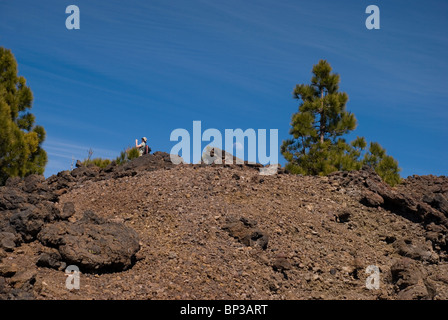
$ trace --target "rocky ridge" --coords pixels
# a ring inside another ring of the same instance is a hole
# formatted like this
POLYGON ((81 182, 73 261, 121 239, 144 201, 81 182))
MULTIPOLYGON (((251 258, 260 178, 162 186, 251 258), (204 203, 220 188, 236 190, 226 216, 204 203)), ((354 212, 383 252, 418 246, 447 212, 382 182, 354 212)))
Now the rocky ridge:
POLYGON ((281 168, 276 175, 259 175, 260 165, 243 164, 239 165, 173 165, 168 154, 157 152, 136 159, 122 166, 113 163, 105 169, 78 165, 76 169, 62 172, 45 180, 42 176, 9 179, 5 187, 0 187, 0 299, 448 299, 448 247, 447 243, 448 217, 448 177, 411 176, 396 188, 389 187, 369 168, 351 172, 337 172, 326 177, 291 175, 281 168), (65 270, 69 265, 80 267, 80 290, 67 290, 65 270), (366 285, 369 275, 367 267, 373 265, 380 269, 380 287, 369 290, 366 285))

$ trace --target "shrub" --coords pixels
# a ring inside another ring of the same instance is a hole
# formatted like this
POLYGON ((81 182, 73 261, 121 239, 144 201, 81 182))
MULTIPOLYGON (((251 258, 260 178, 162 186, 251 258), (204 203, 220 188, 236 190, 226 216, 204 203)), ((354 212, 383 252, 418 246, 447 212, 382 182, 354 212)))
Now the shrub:
POLYGON ((82 162, 83 165, 86 166, 93 165, 102 168, 106 168, 111 162, 111 160, 107 159, 97 158, 93 158, 95 159, 87 159, 82 162))
MULTIPOLYGON (((122 165, 134 159, 139 157, 139 152, 138 148, 134 147, 132 148, 128 147, 128 148, 120 152, 120 155, 114 160, 117 165, 122 165)), ((82 164, 85 166, 93 165, 101 168, 105 168, 111 163, 110 159, 95 158, 91 159, 91 158, 93 154, 93 150, 89 148, 87 158, 82 161, 82 164)))
POLYGON ((140 156, 138 148, 134 147, 130 149, 128 149, 127 154, 128 161, 129 160, 131 160, 139 157, 140 156))

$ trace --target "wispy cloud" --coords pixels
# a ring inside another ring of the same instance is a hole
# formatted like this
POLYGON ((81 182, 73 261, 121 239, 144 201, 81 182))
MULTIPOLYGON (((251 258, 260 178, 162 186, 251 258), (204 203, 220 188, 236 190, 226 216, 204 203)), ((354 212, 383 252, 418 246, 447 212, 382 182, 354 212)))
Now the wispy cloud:
POLYGON ((72 141, 53 139, 51 137, 44 142, 43 147, 49 156, 49 162, 46 168, 45 175, 47 177, 53 174, 55 174, 62 170, 69 170, 76 160, 83 160, 87 158, 90 149, 93 151, 92 158, 98 157, 111 159, 117 155, 117 151, 103 148, 95 145, 89 146, 72 141))
POLYGON ((116 154, 116 150, 110 150, 99 147, 93 146, 89 146, 75 143, 71 141, 60 141, 51 139, 44 142, 43 148, 47 151, 47 153, 56 157, 68 159, 72 159, 73 157, 76 159, 82 159, 87 158, 89 150, 93 150, 93 157, 109 157, 116 154))

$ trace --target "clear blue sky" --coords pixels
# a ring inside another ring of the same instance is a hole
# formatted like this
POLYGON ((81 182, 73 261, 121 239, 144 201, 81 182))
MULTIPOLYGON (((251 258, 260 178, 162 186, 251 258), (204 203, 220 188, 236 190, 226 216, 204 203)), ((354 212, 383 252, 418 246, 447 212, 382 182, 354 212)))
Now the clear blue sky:
MULTIPOLYGON (((192 130, 193 120, 201 120, 203 129, 279 129, 279 144, 287 138, 291 114, 297 111, 298 103, 291 98, 295 84, 310 82, 312 66, 322 59, 328 60, 335 71, 341 75, 341 90, 349 94, 348 109, 358 118, 358 127, 350 137, 365 136, 368 141, 377 141, 398 161, 404 177, 414 174, 448 175, 448 59, 448 1, 362 0, 267 1, 263 0, 178 0, 120 1, 116 0, 36 1, 0 1, 0 45, 12 50, 19 64, 19 74, 25 77, 34 94, 33 112, 37 123, 46 127, 47 137, 44 147, 50 156, 45 176, 69 169, 72 159, 85 159, 89 148, 93 149, 95 157, 115 158, 123 149, 134 144, 135 139, 147 136, 153 151, 169 151, 176 143, 170 141, 170 132, 178 127, 192 130), (65 7, 75 3, 81 11, 81 30, 67 30, 65 7), (376 4, 381 10, 381 30, 366 30, 366 6, 376 4)), ((280 163, 286 162, 279 153, 280 163)))

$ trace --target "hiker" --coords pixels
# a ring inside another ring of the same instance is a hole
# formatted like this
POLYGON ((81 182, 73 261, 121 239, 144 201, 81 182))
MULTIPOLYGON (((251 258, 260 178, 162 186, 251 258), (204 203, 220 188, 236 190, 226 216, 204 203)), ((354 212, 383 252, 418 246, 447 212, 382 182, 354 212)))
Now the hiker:
POLYGON ((146 137, 142 137, 141 140, 142 140, 141 144, 138 144, 138 139, 135 140, 135 144, 139 151, 139 156, 143 156, 141 155, 148 153, 146 152, 147 148, 147 139, 146 137))

